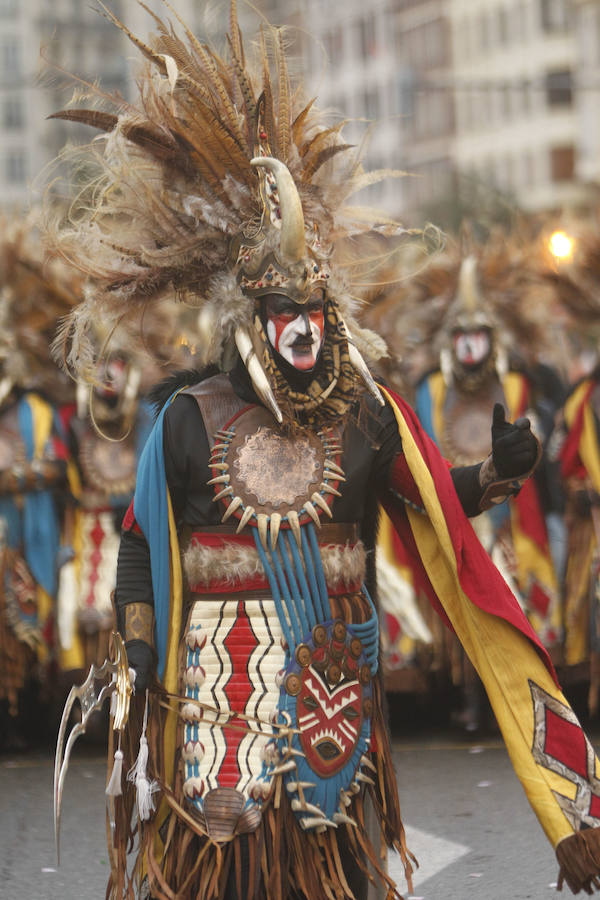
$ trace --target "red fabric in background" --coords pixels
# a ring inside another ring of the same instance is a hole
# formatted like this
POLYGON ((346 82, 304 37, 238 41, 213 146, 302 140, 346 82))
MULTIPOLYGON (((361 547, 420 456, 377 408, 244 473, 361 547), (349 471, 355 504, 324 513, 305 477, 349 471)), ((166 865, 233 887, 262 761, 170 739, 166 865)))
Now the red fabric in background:
POLYGON ((508 502, 514 502, 517 510, 520 529, 545 553, 549 552, 548 538, 545 520, 542 511, 537 486, 531 477, 523 485, 518 495, 508 502))
MULTIPOLYGON (((487 613, 501 617, 520 631, 533 643, 556 683, 556 675, 548 654, 532 628, 513 594, 479 542, 463 510, 455 490, 448 468, 437 447, 425 432, 413 410, 395 392, 389 392, 404 417, 427 467, 431 473, 446 521, 456 558, 459 581, 464 592, 472 602, 487 613)), ((402 539, 407 535, 402 522, 403 518, 410 532, 410 527, 406 515, 399 514, 389 495, 383 501, 386 511, 399 531, 402 539)), ((420 559, 415 562, 417 570, 424 574, 431 590, 434 591, 420 559)), ((415 490, 405 485, 391 483, 395 490, 406 496, 406 490, 415 490)), ((417 550, 413 539, 405 544, 411 554, 417 550)), ((441 606, 440 601, 437 597, 434 605, 439 613, 441 606)))
MULTIPOLYGON (((525 483, 517 496, 511 499, 516 508, 521 531, 532 540, 534 544, 547 554, 549 553, 549 546, 546 525, 542 510, 537 485, 531 477, 525 483)), ((521 395, 515 413, 515 419, 525 415, 529 404, 529 384, 523 376, 521 395)))

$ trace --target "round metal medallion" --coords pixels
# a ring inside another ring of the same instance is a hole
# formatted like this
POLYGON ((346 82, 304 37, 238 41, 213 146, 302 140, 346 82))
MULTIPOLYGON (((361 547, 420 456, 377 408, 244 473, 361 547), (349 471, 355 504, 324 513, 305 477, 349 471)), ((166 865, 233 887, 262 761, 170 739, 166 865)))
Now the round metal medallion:
POLYGON ((362 651, 362 643, 359 638, 356 637, 351 640, 350 645, 350 650, 353 657, 357 658, 361 655, 362 651))
POLYGON ((314 642, 316 646, 320 646, 324 644, 328 640, 327 630, 324 625, 319 624, 313 627, 312 633, 312 637, 314 642))
POLYGON ((346 635, 346 627, 343 622, 338 620, 334 623, 333 630, 333 636, 336 641, 340 642, 345 641, 346 635))
POLYGON ((340 680, 342 675, 342 671, 340 666, 336 663, 332 663, 329 667, 327 671, 327 679, 330 684, 337 684, 340 680))
POLYGON ((296 650, 296 660, 300 666, 305 667, 309 665, 311 661, 312 654, 310 648, 307 644, 299 644, 296 650))
POLYGON ((225 460, 230 477, 232 496, 240 497, 245 507, 251 505, 257 514, 262 513, 269 515, 277 511, 283 517, 291 510, 300 508, 319 487, 324 476, 325 450, 321 438, 312 431, 296 431, 292 433, 279 429, 270 414, 262 408, 254 407, 238 417, 235 422, 235 435, 227 449, 225 460))
POLYGON ((84 477, 95 489, 107 494, 123 494, 131 492, 135 488, 136 468, 136 455, 133 443, 128 440, 116 443, 108 441, 89 430, 81 439, 80 450, 80 459, 84 477))
POLYGON ((286 692, 291 696, 297 696, 301 689, 302 684, 301 680, 297 674, 291 673, 285 678, 284 685, 286 692))
POLYGON ((370 666, 366 665, 362 665, 360 669, 359 674, 359 679, 361 683, 366 685, 370 682, 372 677, 371 672, 370 666))

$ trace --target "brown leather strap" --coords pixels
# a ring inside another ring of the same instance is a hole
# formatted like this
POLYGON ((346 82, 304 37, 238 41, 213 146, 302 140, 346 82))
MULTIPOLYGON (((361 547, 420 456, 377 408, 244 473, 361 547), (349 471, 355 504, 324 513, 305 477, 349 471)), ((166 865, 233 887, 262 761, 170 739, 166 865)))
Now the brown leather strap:
MULTIPOLYGON (((333 543, 337 544, 354 543, 358 540, 358 523, 323 523, 321 528, 317 530, 317 539, 319 544, 333 543)), ((228 535, 236 534, 237 524, 212 526, 187 526, 181 531, 180 542, 183 547, 188 543, 194 533, 203 534, 228 535)), ((245 534, 250 533, 247 527, 245 534)))
POLYGON ((236 413, 249 404, 241 400, 234 392, 229 379, 225 374, 219 374, 190 387, 180 393, 194 397, 198 404, 205 426, 210 448, 215 444, 215 433, 226 425, 236 413))

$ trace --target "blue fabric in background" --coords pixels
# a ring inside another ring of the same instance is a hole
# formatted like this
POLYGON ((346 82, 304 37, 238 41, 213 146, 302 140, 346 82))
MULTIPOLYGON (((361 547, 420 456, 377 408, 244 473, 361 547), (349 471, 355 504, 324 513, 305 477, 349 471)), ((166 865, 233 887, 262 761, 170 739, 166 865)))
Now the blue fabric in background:
POLYGON ((424 379, 418 386, 416 391, 415 406, 415 411, 423 427, 431 439, 437 442, 437 437, 434 429, 432 415, 432 400, 428 380, 424 379))
MULTIPOLYGON (((24 496, 21 523, 21 534, 25 559, 34 579, 48 594, 53 595, 56 590, 56 564, 59 545, 59 526, 53 494, 48 490, 27 492, 24 496)), ((27 460, 32 461, 34 457, 34 427, 33 410, 25 395, 18 403, 18 418, 21 435, 25 445, 27 460)), ((10 512, 8 516, 9 528, 15 528, 14 514, 10 512)), ((4 501, 4 506, 13 501, 4 501)))

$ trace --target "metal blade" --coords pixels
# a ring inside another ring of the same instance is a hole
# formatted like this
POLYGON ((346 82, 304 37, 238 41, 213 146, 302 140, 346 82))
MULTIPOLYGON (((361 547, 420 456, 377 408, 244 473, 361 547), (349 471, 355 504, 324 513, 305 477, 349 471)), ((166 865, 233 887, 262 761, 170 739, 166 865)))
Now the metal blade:
POLYGON ((121 636, 117 633, 113 633, 114 660, 107 659, 99 668, 93 663, 83 684, 71 687, 62 715, 57 740, 54 769, 54 822, 57 862, 60 863, 60 827, 63 789, 72 748, 78 737, 86 732, 88 719, 93 712, 100 709, 107 698, 115 692, 117 700, 114 711, 113 728, 122 731, 128 719, 130 698, 132 690, 129 678, 127 656, 121 636), (65 743, 65 739, 71 712, 77 699, 80 703, 82 714, 81 721, 74 726, 65 743), (102 680, 106 681, 97 694, 95 682, 102 680))

